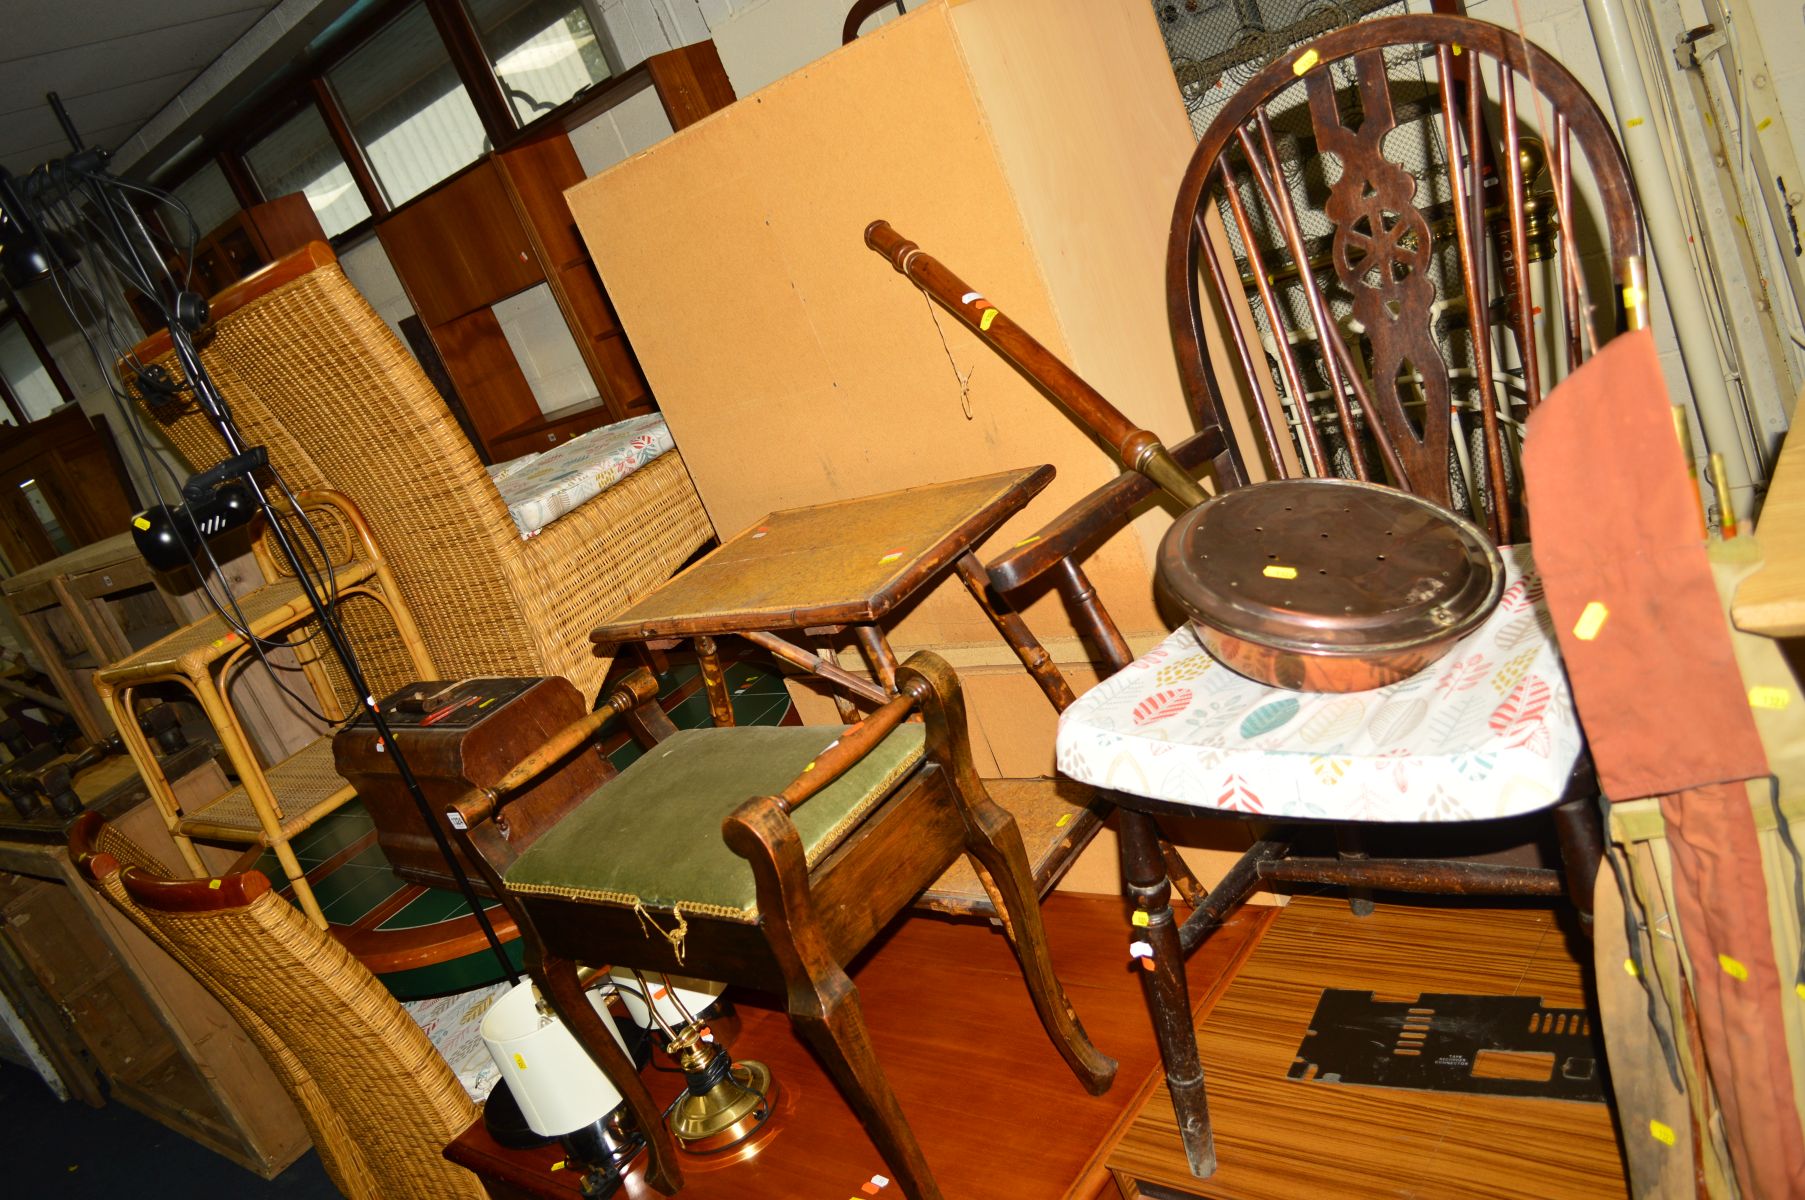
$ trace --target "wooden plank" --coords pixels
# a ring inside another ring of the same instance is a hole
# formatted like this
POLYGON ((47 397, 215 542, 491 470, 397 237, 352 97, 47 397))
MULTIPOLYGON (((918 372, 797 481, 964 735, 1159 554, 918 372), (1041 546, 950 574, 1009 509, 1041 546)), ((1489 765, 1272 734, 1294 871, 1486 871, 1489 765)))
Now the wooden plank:
POLYGON ((1374 990, 1381 999, 1407 999, 1426 991, 1539 996, 1551 1006, 1585 1005, 1584 969, 1572 957, 1554 913, 1545 909, 1415 908, 1383 903, 1371 918, 1354 918, 1340 898, 1294 898, 1201 1027, 1200 1044, 1208 1084, 1219 1166, 1211 1180, 1189 1176, 1164 1086, 1156 1088, 1108 1160, 1111 1170, 1174 1194, 1228 1200, 1319 1194, 1350 1200, 1385 1197, 1615 1198, 1627 1195, 1610 1110, 1602 1105, 1293 1081, 1286 1076, 1324 987, 1374 990))
POLYGON ((650 56, 645 64, 659 99, 674 129, 682 129, 735 101, 735 94, 713 41, 706 40, 650 56))
POLYGON ((542 420, 544 415, 492 308, 482 308, 445 324, 430 328, 446 368, 485 444, 527 423, 542 420))
POLYGON ((1739 629, 1778 638, 1805 636, 1805 437, 1789 433, 1776 464, 1756 530, 1767 562, 1739 585, 1730 610, 1733 620, 1739 629))

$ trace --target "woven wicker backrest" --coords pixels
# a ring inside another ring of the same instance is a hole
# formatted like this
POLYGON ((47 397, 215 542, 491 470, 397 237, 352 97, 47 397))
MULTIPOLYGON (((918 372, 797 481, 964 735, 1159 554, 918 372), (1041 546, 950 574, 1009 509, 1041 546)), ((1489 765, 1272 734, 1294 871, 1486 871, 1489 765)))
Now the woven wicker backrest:
MULTIPOLYGON (((537 636, 523 616, 521 538, 492 482, 452 415, 416 362, 321 247, 322 264, 228 312, 218 320, 201 356, 249 440, 265 445, 291 487, 326 486, 348 494, 363 512, 389 561, 441 676, 542 674, 537 636)), ((208 423, 185 398, 155 411, 154 418, 180 452, 196 465, 210 465, 223 456, 223 445, 208 423)), ((156 360, 173 369, 167 354, 156 360)))
POLYGON ((148 871, 129 868, 100 876, 105 893, 239 1016, 286 1080, 305 1081, 305 1096, 298 1096, 334 1183, 349 1196, 385 1200, 480 1200, 487 1195, 474 1175, 443 1160, 443 1148, 474 1121, 479 1111, 425 1034, 361 963, 272 891, 257 872, 220 879, 220 904, 204 911, 182 911, 187 884, 164 882, 148 871), (293 1060, 286 1072, 278 1058, 293 1060))
POLYGON ((360 1200, 379 1200, 382 1195, 344 1119, 302 1063, 255 1011, 210 978, 184 947, 167 938, 160 923, 131 896, 123 882, 122 871, 130 867, 156 878, 168 878, 164 864, 110 824, 101 824, 93 840, 92 850, 113 860, 95 859, 98 870, 89 870, 93 884, 119 912, 201 983, 243 1028, 294 1101, 330 1179, 345 1196, 360 1200))
POLYGON ((409 353, 334 264, 319 266, 221 321, 208 357, 230 364, 338 489, 350 495, 366 515, 383 552, 390 560, 438 669, 448 679, 479 674, 537 674, 536 645, 510 574, 520 558, 521 539, 494 485, 448 409, 409 353))
MULTIPOLYGON (((266 446, 271 461, 294 491, 329 486, 319 467, 289 432, 273 419, 262 399, 237 376, 230 361, 223 361, 203 348, 202 358, 220 392, 227 400, 235 422, 250 444, 266 446)), ((209 468, 226 457, 225 445, 211 421, 185 392, 163 404, 150 405, 143 391, 129 371, 122 372, 143 416, 163 434, 191 472, 209 468)), ((187 380, 172 349, 150 358, 146 364, 162 367, 185 388, 187 380)), ((164 345, 167 339, 153 339, 145 345, 164 345)))

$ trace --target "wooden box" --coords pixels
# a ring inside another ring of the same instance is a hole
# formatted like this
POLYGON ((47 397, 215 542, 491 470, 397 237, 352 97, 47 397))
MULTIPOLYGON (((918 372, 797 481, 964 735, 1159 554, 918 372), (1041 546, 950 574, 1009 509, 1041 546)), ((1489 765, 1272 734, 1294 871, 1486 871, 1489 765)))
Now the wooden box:
MULTIPOLYGON (((566 679, 547 677, 518 679, 491 678, 410 684, 382 701, 383 714, 448 841, 457 845, 443 817, 444 808, 474 787, 490 787, 565 726, 585 715, 582 697, 566 679)), ((380 847, 398 876, 411 882, 448 889, 458 886, 410 792, 403 785, 392 755, 365 715, 339 732, 333 740, 337 773, 353 785, 377 829, 380 847)), ((507 805, 506 820, 488 823, 473 833, 488 861, 501 868, 613 773, 607 762, 594 749, 583 749, 507 805)), ((479 894, 490 892, 466 857, 466 869, 479 894)))

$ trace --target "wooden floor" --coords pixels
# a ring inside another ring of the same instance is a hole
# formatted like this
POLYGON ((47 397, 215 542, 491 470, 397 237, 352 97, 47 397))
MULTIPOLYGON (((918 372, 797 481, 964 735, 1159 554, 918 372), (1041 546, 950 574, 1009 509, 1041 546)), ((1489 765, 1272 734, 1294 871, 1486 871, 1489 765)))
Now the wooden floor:
MULTIPOLYGON (((918 916, 904 921, 854 972, 876 1051, 948 1200, 1088 1200, 1109 1185, 1098 1152, 1157 1075, 1157 1055, 1137 978, 1127 956, 1122 904, 1114 898, 1054 894, 1043 905, 1054 960, 1074 1007, 1098 1047, 1121 1062, 1116 1086, 1102 1097, 1087 1096, 1043 1034, 1004 939, 989 925, 918 916)), ((862 1184, 887 1171, 860 1124, 782 1013, 742 999, 743 1028, 733 1049, 771 1065, 781 1088, 774 1134, 751 1160, 720 1165, 686 1157, 686 1200, 863 1200, 862 1184)), ((526 1172, 514 1180, 533 1196, 576 1195, 573 1172, 551 1170, 562 1151, 498 1152, 478 1127, 453 1146, 453 1161, 526 1172)), ((1202 1003, 1226 981, 1270 916, 1270 908, 1244 909, 1192 958, 1193 993, 1202 1003)), ((668 1102, 680 1085, 680 1076, 647 1070, 655 1099, 668 1102)), ((620 1195, 623 1200, 656 1198, 635 1167, 620 1195)))
POLYGON ((1298 898, 1278 916, 1202 1025, 1202 1046, 1220 1167, 1209 1181, 1194 1180, 1187 1172, 1164 1086, 1157 1087, 1106 1159, 1114 1173, 1149 1184, 1143 1195, 1271 1200, 1289 1197, 1407 1197, 1416 1200, 1492 1197, 1532 1200, 1625 1196, 1626 1190, 1612 1117, 1606 1105, 1425 1092, 1292 1080, 1286 1075, 1324 987, 1372 990, 1380 1000, 1405 1001, 1424 991, 1540 996, 1555 1007, 1585 1004, 1583 976, 1551 911, 1540 909, 1413 908, 1384 903, 1367 919, 1354 918, 1342 899, 1298 898))

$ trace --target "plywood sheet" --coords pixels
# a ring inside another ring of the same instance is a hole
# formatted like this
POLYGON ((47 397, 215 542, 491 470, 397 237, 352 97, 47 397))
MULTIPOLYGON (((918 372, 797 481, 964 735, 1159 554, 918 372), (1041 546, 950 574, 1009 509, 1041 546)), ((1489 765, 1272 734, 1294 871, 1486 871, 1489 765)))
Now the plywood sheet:
MULTIPOLYGON (((896 21, 571 190, 570 203, 716 527, 730 534, 771 510, 1050 461, 1060 473, 1053 486, 990 542, 990 554, 1022 538, 1115 472, 1107 453, 950 317, 935 318, 925 298, 862 244, 863 226, 880 216, 933 253, 1108 391, 1132 417, 1164 432, 1185 430, 1169 348, 1157 331, 1165 215, 1150 197, 1177 177, 1170 162, 1142 184, 1132 206, 1120 197, 1134 185, 1115 178, 1070 216, 1024 215, 1030 190, 1080 187, 1089 172, 1132 177, 1129 164, 1104 153, 1146 112, 1137 92, 1117 108, 1120 62, 1079 64, 1070 57, 1088 22, 1117 23, 1107 6, 1061 4, 1059 53, 1035 44, 962 50, 953 12, 937 3, 896 21), (1081 92, 1086 105, 1109 112, 1075 123, 1041 173, 999 152, 997 138, 1025 136, 1019 122, 992 118, 990 93, 1006 86, 1081 92), (1111 246, 1129 239, 1117 226, 1138 231, 1132 262, 1052 267, 1083 255, 1099 227, 1111 229, 1111 246), (1049 54, 1050 65, 1019 74, 969 68, 970 55, 1049 54), (1087 327, 1132 290, 1135 302, 1101 329, 1087 327), (1096 299, 1068 301, 1061 293, 1107 281, 1096 299)), ((1000 641, 955 582, 948 581, 904 616, 892 635, 901 648, 1000 641)), ((1156 629, 1148 555, 1130 534, 1093 559, 1091 574, 1128 630, 1156 629)), ((1029 618, 1047 638, 1071 633, 1057 603, 1039 604, 1029 618)), ((1136 52, 1165 70, 1156 32, 1149 25, 1136 52)), ((1015 4, 1014 22, 1040 19, 1015 4)))

